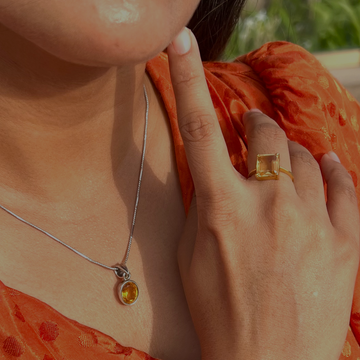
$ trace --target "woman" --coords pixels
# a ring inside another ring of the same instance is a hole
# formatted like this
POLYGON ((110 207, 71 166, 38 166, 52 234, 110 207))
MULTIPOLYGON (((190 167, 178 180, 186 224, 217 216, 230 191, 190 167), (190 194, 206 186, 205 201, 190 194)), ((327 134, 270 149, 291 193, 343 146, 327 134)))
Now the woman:
POLYGON ((360 114, 359 106, 306 51, 285 43, 270 44, 232 64, 205 63, 207 84, 194 35, 184 27, 187 23, 198 36, 204 61, 216 59, 224 46, 242 6, 242 1, 204 1, 194 0, 152 1, 134 0, 74 2, 62 1, 0 0, 1 85, 0 202, 5 211, 0 213, 0 292, 0 338, 2 358, 41 359, 133 359, 177 359, 262 358, 330 359, 360 356, 355 337, 357 327, 348 328, 359 259, 359 215, 354 182, 359 173, 359 134, 352 119, 360 114), (321 117, 316 111, 348 119, 343 127, 327 133, 335 123, 332 117, 321 117), (274 179, 278 158, 260 156, 260 168, 254 171, 258 154, 280 154, 281 173, 274 179), (134 200, 139 201, 133 242, 129 248, 134 222, 134 200), (146 139, 146 155, 142 180, 138 175, 146 139), (345 166, 334 160, 335 144, 340 144, 338 154, 345 166), (314 125, 328 119, 323 131, 314 125), (83 255, 100 263, 100 267, 83 259, 83 255), (296 68, 298 88, 291 84, 296 68), (327 182, 326 205, 322 178, 327 182), (225 22, 227 31, 218 32, 225 22), (262 174, 266 181, 257 181, 262 174))

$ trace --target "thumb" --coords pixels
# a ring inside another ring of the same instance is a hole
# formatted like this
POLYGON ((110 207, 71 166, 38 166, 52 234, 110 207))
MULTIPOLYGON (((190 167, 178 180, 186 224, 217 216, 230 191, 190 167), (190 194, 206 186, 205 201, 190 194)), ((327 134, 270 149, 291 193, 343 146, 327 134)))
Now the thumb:
POLYGON ((190 266, 193 254, 198 228, 198 221, 197 204, 195 191, 188 213, 184 228, 178 247, 177 257, 178 261, 179 268, 182 279, 187 276, 190 266))

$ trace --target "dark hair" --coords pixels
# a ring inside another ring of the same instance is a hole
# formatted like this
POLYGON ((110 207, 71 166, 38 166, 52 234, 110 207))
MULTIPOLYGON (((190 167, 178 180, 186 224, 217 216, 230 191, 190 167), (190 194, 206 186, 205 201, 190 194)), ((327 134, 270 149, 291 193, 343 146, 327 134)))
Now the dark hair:
POLYGON ((237 23, 246 0, 201 0, 193 16, 187 26, 187 27, 191 29, 197 39, 199 45, 202 61, 214 61, 219 60, 237 23))

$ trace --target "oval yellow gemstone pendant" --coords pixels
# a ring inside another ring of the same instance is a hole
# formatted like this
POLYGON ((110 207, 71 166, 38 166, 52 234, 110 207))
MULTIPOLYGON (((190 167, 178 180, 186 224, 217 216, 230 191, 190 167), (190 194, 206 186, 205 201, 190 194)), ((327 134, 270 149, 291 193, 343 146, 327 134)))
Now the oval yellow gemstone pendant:
POLYGON ((137 285, 134 281, 130 280, 128 280, 121 284, 119 295, 120 301, 125 305, 133 305, 138 300, 139 294, 139 289, 137 285))
POLYGON ((127 267, 121 264, 115 267, 115 275, 121 279, 121 283, 118 289, 118 295, 120 300, 122 304, 127 305, 131 305, 135 304, 139 297, 139 288, 135 281, 130 280, 131 275, 127 267))

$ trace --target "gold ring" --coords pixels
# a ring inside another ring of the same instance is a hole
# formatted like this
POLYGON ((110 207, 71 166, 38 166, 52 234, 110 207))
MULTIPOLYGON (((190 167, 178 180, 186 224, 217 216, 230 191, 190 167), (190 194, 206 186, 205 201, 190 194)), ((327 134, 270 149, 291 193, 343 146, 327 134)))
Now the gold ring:
POLYGON ((287 174, 292 180, 294 183, 294 177, 291 171, 287 170, 284 168, 280 167, 280 153, 274 154, 258 154, 257 156, 256 169, 254 169, 248 174, 248 178, 255 174, 256 179, 260 181, 265 180, 274 180, 272 179, 278 180, 280 172, 287 174))

